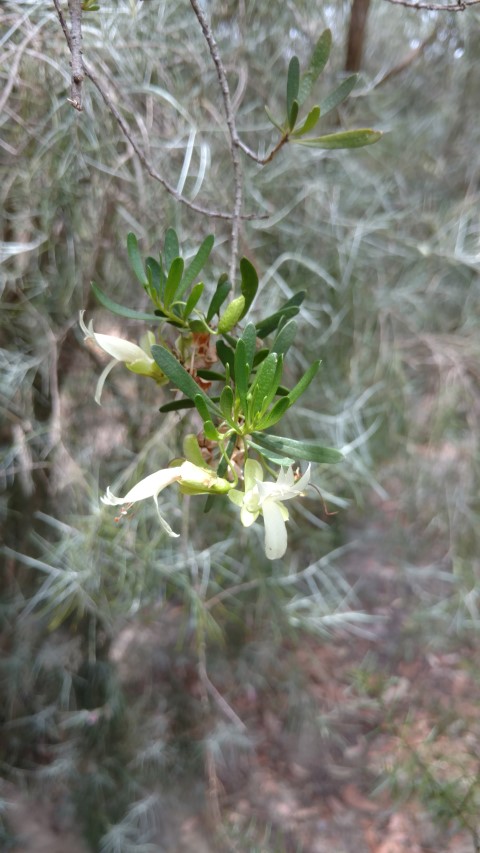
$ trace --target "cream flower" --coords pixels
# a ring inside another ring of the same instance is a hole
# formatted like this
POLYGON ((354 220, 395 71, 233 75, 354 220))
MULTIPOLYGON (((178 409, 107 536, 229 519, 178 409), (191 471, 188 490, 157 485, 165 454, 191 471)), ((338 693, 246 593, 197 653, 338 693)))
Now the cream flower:
POLYGON ((179 534, 174 533, 167 521, 161 515, 158 503, 158 495, 165 488, 175 482, 179 484, 182 492, 190 494, 215 493, 225 493, 231 489, 231 483, 215 474, 212 470, 195 465, 189 461, 185 461, 177 466, 159 470, 141 480, 123 497, 116 497, 108 487, 106 493, 101 499, 102 503, 113 506, 135 503, 144 499, 153 498, 155 503, 160 522, 169 536, 178 537, 179 534))
POLYGON ((86 339, 92 340, 104 351, 113 357, 101 374, 96 385, 95 400, 99 405, 101 395, 106 378, 115 365, 120 362, 124 363, 129 370, 135 373, 152 377, 160 384, 166 383, 167 379, 154 360, 150 353, 151 347, 155 342, 155 338, 152 332, 148 332, 144 340, 144 347, 139 346, 127 340, 114 336, 94 332, 92 320, 87 326, 83 319, 85 311, 80 311, 80 325, 86 339))
POLYGON ((245 464, 244 476, 245 492, 234 489, 229 490, 228 496, 231 501, 241 508, 241 522, 246 527, 251 526, 261 513, 263 515, 265 528, 265 551, 268 559, 278 559, 284 555, 287 547, 287 534, 285 522, 289 519, 288 510, 284 507, 283 502, 302 495, 310 480, 310 464, 304 475, 296 482, 292 467, 285 469, 281 469, 276 482, 263 482, 263 470, 259 462, 249 459, 245 464))

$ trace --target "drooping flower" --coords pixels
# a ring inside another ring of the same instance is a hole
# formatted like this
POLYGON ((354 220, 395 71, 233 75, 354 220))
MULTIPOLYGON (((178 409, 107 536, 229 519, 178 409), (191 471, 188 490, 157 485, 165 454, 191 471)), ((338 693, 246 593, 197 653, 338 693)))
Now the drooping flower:
POLYGON ((182 492, 190 494, 212 493, 216 494, 228 492, 231 488, 231 483, 217 475, 210 469, 201 467, 185 460, 183 463, 177 466, 158 470, 140 481, 123 497, 116 497, 108 487, 106 493, 101 499, 102 503, 113 506, 119 506, 135 503, 144 499, 153 498, 162 527, 172 537, 178 536, 162 516, 158 504, 158 495, 165 488, 174 483, 178 483, 182 492))
POLYGON ((101 395, 106 378, 115 365, 120 362, 124 363, 129 370, 135 373, 151 377, 159 384, 164 384, 168 379, 158 366, 151 355, 151 347, 155 342, 155 337, 152 332, 147 332, 140 346, 122 338, 94 332, 92 320, 87 326, 83 319, 85 311, 80 311, 80 325, 86 339, 92 340, 104 351, 113 357, 101 374, 96 385, 95 400, 99 405, 101 395))
POLYGON ((265 528, 265 551, 268 559, 276 559, 284 556, 287 546, 287 539, 286 522, 289 517, 289 513, 283 502, 302 495, 310 480, 310 464, 304 475, 296 482, 292 466, 287 469, 281 469, 275 482, 263 482, 263 470, 259 462, 249 459, 245 462, 244 477, 245 492, 235 489, 231 489, 228 494, 229 499, 241 508, 241 522, 246 527, 251 526, 261 513, 263 515, 265 528))

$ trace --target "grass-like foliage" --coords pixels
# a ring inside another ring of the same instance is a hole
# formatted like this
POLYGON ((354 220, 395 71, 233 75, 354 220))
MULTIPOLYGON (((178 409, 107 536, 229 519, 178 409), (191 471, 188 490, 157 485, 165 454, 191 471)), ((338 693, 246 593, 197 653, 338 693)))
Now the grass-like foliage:
MULTIPOLYGON (((173 850, 187 818, 208 800, 222 849, 290 850, 300 843, 264 814, 236 815, 222 832, 221 796, 240 790, 254 759, 260 705, 279 711, 288 737, 307 720, 322 742, 344 743, 335 719, 326 726, 298 680, 295 650, 306 635, 377 643, 379 617, 389 619, 391 600, 352 568, 358 548, 376 548, 380 534, 408 625, 398 648, 454 649, 465 637, 478 652, 479 606, 479 325, 476 64, 480 24, 477 11, 439 19, 427 12, 401 17, 385 2, 372 20, 361 78, 343 75, 341 49, 348 21, 347 4, 327 4, 313 28, 310 4, 221 3, 207 8, 229 88, 237 138, 228 132, 217 68, 199 22, 188 4, 144 2, 83 3, 83 56, 130 131, 129 141, 91 78, 82 83, 83 111, 72 109, 70 54, 53 4, 7 0, 0 11, 0 200, 0 288, 1 519, 3 534, 1 691, 6 729, 0 748, 3 772, 15 785, 37 781, 51 792, 60 814, 72 807, 90 849, 108 851, 173 850), (287 555, 276 563, 266 560, 259 483, 278 514, 289 510, 287 555), (282 504, 277 476, 292 463, 312 463, 310 487, 282 504), (131 491, 156 471, 174 487, 157 494, 162 527, 153 500, 138 502, 131 491), (433 32, 437 32, 417 58, 389 77, 384 76, 433 32), (102 506, 107 485, 132 508, 102 506), (77 315, 83 310, 88 341, 86 346, 77 315), (107 351, 117 365, 107 379, 107 351), (119 351, 118 339, 137 348, 119 351), (362 530, 352 544, 351 524, 362 530), (388 537, 381 520, 389 512, 388 537)), ((402 728, 403 751, 390 790, 421 799, 433 815, 477 835, 478 773, 457 791, 458 766, 442 752, 442 774, 436 773, 435 759, 402 728)), ((7 813, 4 836, 11 839, 7 813)))

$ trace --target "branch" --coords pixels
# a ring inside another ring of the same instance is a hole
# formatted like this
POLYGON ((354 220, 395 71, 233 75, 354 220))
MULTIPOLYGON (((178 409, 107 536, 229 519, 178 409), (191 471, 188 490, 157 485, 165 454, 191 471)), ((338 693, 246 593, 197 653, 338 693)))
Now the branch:
POLYGON ((82 56, 82 38, 81 19, 82 13, 81 0, 68 0, 71 21, 70 40, 69 46, 71 51, 72 57, 71 63, 72 71, 71 96, 69 101, 75 109, 82 112, 82 86, 84 78, 84 72, 82 56))
POLYGON ((414 62, 435 39, 437 34, 437 27, 435 27, 433 31, 423 40, 419 46, 411 51, 398 63, 385 73, 376 85, 376 87, 381 86, 393 77, 401 73, 414 62))
POLYGON ((433 11, 451 11, 456 12, 463 11, 468 7, 474 6, 480 4, 480 0, 457 0, 457 2, 437 3, 428 2, 428 0, 399 0, 385 0, 394 5, 398 5, 414 9, 423 9, 433 11))
MULTIPOLYGON (((94 72, 85 62, 81 56, 83 75, 91 81, 101 96, 105 104, 119 126, 122 132, 130 144, 149 175, 163 186, 166 191, 177 201, 183 204, 192 210, 210 217, 226 220, 235 220, 235 213, 208 208, 190 201, 164 179, 135 140, 131 129, 113 102, 111 98, 94 72)), ((73 57, 73 47, 72 36, 67 25, 58 0, 53 0, 54 5, 66 40, 73 57)), ((248 220, 256 220, 267 218, 264 214, 239 214, 237 219, 248 220)), ((74 100, 69 100, 70 104, 74 100)))
POLYGON ((230 269, 230 279, 233 285, 235 278, 235 272, 237 260, 239 231, 242 203, 242 179, 240 161, 237 150, 240 146, 225 68, 221 59, 214 36, 207 19, 201 9, 198 0, 190 0, 192 8, 199 22, 215 66, 222 94, 230 140, 229 144, 234 176, 234 208, 232 220, 232 239, 230 269))

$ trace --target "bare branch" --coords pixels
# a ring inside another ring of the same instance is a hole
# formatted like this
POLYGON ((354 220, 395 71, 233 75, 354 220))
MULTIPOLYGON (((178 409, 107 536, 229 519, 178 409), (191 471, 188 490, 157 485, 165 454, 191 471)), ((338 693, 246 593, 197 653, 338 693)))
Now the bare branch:
POLYGON ((428 0, 385 0, 394 5, 398 5, 418 10, 421 9, 433 11, 451 11, 455 12, 464 11, 469 7, 480 4, 480 0, 457 0, 457 2, 437 3, 428 2, 428 0))
MULTIPOLYGON (((85 63, 83 57, 81 57, 83 73, 94 85, 128 141, 137 155, 140 161, 150 176, 162 185, 165 190, 177 201, 183 204, 192 210, 212 218, 216 218, 224 220, 235 220, 235 213, 208 208, 191 201, 180 193, 170 184, 162 176, 155 168, 150 160, 136 141, 131 129, 115 105, 112 99, 90 66, 85 63)), ((72 36, 67 25, 58 0, 53 0, 56 11, 69 48, 73 56, 73 49, 72 36)), ((239 213, 236 219, 249 220, 256 220, 267 218, 264 214, 243 214, 239 213)))
POLYGON ((419 46, 410 51, 402 60, 385 73, 376 85, 377 87, 382 85, 395 76, 402 72, 414 62, 435 39, 437 35, 437 27, 435 27, 433 31, 421 42, 419 46))
POLYGON ((230 279, 234 284, 238 250, 239 228, 241 215, 242 201, 242 178, 240 161, 238 152, 239 142, 226 72, 218 50, 217 44, 208 21, 201 9, 198 0, 190 0, 192 8, 199 22, 215 66, 222 94, 230 140, 230 149, 234 179, 234 207, 232 221, 232 238, 230 268, 230 279))
POLYGON ((72 70, 71 96, 70 102, 77 111, 82 111, 82 86, 84 78, 84 72, 82 56, 82 36, 81 21, 82 11, 81 0, 68 0, 71 21, 70 40, 70 48, 72 56, 71 64, 72 70))

